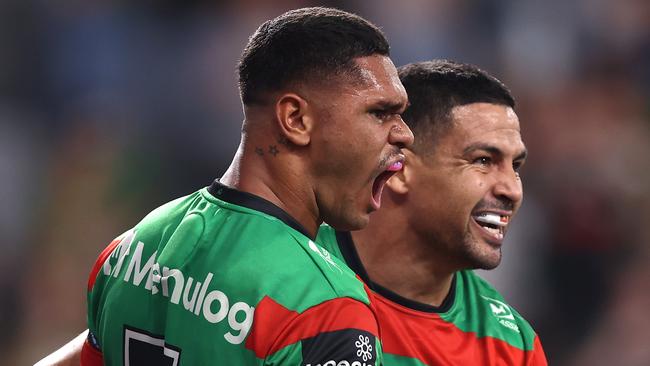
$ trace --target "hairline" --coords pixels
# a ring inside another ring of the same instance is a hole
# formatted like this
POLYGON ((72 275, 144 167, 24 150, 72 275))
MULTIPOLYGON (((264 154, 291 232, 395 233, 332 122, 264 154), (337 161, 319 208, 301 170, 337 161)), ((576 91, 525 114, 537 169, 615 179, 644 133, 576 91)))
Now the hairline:
POLYGON ((408 125, 413 131, 415 136, 415 140, 412 146, 411 150, 417 155, 429 156, 436 151, 437 142, 448 134, 455 127, 459 124, 454 112, 461 107, 476 104, 487 104, 495 106, 501 106, 514 110, 513 106, 503 101, 486 101, 478 100, 478 101, 454 103, 439 120, 432 123, 429 119, 433 118, 430 113, 425 115, 426 123, 420 123, 414 126, 408 125))
POLYGON ((280 95, 293 92, 301 96, 306 99, 302 94, 306 94, 305 89, 319 90, 338 89, 349 87, 355 88, 370 85, 363 75, 363 69, 358 61, 363 58, 380 56, 388 58, 390 56, 380 53, 374 53, 369 55, 363 55, 352 58, 349 62, 336 69, 335 68, 324 73, 330 76, 324 79, 322 74, 316 75, 307 75, 297 76, 295 80, 289 81, 282 87, 275 90, 270 90, 260 94, 259 100, 254 101, 247 103, 243 103, 244 108, 259 106, 267 106, 274 103, 280 95))

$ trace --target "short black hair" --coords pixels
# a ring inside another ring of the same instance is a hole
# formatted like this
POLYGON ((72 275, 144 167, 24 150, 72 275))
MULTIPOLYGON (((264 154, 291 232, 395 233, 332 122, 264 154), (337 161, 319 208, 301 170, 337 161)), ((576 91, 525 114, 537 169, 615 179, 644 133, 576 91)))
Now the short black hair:
POLYGON ((445 60, 434 60, 408 64, 398 68, 400 78, 407 92, 410 104, 402 116, 404 120, 414 133, 416 138, 414 145, 415 149, 431 143, 429 140, 448 127, 451 121, 451 112, 454 107, 469 104, 482 102, 515 107, 515 101, 510 91, 501 81, 474 65, 445 60))
POLYGON ((264 93, 276 91, 296 81, 309 80, 328 80, 332 76, 359 70, 353 60, 357 58, 376 54, 389 56, 389 43, 380 29, 368 21, 356 15, 332 8, 312 7, 289 11, 262 24, 250 38, 238 63, 239 87, 243 104, 264 103, 264 93))

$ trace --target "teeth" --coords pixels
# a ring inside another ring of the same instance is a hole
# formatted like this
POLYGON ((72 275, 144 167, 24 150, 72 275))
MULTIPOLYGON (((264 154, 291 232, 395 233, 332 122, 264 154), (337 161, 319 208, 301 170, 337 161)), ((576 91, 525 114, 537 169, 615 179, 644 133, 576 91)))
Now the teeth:
POLYGON ((502 228, 493 228, 482 226, 483 228, 484 229, 499 239, 503 239, 504 236, 502 228))
POLYGON ((491 213, 482 213, 479 215, 474 217, 476 221, 497 226, 501 228, 507 226, 509 220, 508 216, 502 216, 497 214, 491 213))

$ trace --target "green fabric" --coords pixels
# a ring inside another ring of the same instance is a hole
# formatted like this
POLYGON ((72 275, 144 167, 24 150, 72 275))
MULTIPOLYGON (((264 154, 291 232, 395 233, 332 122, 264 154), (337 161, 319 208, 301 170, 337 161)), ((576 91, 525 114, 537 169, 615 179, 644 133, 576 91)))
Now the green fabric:
POLYGON ((255 306, 267 295, 286 308, 300 313, 314 306, 338 297, 349 297, 367 304, 369 300, 361 283, 350 269, 337 258, 333 258, 301 233, 291 228, 275 217, 247 208, 225 202, 214 197, 205 188, 190 195, 173 201, 153 211, 131 230, 121 236, 122 240, 97 275, 95 284, 88 294, 88 325, 102 349, 106 365, 123 365, 125 325, 133 328, 135 333, 141 330, 151 336, 164 335, 164 341, 172 355, 174 347, 180 348, 180 359, 184 365, 199 365, 216 362, 220 364, 239 365, 273 364, 278 359, 292 360, 288 364, 300 364, 300 342, 284 348, 265 362, 245 347, 245 338, 249 334, 255 306))
POLYGON ((534 331, 527 321, 514 309, 507 304, 502 296, 488 283, 470 270, 466 270, 457 272, 456 291, 456 296, 453 306, 449 311, 438 314, 445 320, 453 323, 462 331, 475 333, 478 338, 488 336, 502 340, 514 347, 528 351, 532 350, 535 337, 534 331))

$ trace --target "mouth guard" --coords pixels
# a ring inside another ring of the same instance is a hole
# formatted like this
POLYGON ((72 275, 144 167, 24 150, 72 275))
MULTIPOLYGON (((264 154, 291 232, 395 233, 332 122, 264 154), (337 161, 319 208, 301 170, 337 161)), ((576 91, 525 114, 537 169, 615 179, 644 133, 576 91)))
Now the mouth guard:
POLYGON ((500 215, 495 214, 491 213, 484 213, 477 216, 475 216, 475 220, 481 222, 494 225, 497 226, 506 226, 508 221, 507 217, 503 217, 500 215))
POLYGON ((398 171, 402 169, 403 165, 404 164, 400 161, 398 161, 389 166, 387 170, 390 171, 398 171))

